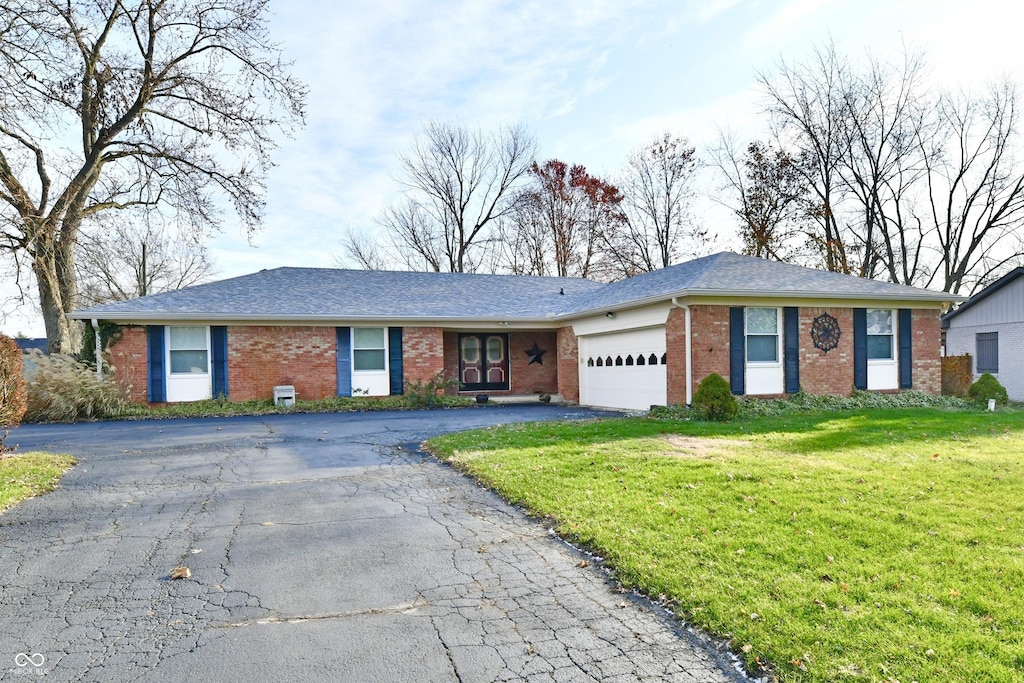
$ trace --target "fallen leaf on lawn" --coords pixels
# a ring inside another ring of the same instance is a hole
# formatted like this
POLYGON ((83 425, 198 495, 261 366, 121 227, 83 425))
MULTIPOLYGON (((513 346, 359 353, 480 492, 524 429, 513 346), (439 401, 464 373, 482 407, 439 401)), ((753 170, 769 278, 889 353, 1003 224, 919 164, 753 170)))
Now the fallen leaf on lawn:
POLYGON ((960 597, 960 591, 955 589, 950 589, 949 594, 952 597, 960 597))
POLYGON ((840 582, 840 587, 841 591, 845 593, 849 593, 850 589, 849 585, 844 582, 840 582))
POLYGON ((818 600, 817 598, 813 600, 814 604, 818 606, 823 609, 826 609, 827 607, 825 603, 819 599, 818 600))
POLYGON ((939 458, 940 456, 937 452, 930 457, 934 460, 939 458))
POLYGON ((748 644, 746 644, 741 647, 741 651, 744 653, 749 653, 752 649, 752 645, 748 644))
POLYGON ((170 575, 170 579, 174 580, 181 579, 187 579, 191 577, 191 572, 189 568, 185 566, 179 566, 172 571, 170 575))

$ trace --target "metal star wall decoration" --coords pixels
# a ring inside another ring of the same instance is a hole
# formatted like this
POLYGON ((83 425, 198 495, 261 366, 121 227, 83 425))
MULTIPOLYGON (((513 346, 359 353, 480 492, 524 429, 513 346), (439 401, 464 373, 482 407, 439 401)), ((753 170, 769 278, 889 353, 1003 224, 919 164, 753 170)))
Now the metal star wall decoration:
POLYGON ((532 348, 525 350, 524 353, 528 356, 529 360, 528 365, 536 363, 543 365, 543 356, 547 351, 540 349, 536 341, 535 341, 532 348))

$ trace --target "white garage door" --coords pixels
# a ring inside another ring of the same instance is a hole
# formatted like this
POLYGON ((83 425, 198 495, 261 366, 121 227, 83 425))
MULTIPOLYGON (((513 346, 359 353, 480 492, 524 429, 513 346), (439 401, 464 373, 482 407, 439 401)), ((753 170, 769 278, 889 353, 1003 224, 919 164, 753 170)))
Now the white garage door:
POLYGON ((585 405, 646 411, 651 405, 665 405, 667 398, 665 355, 666 348, 665 327, 660 327, 580 337, 580 402, 585 405))

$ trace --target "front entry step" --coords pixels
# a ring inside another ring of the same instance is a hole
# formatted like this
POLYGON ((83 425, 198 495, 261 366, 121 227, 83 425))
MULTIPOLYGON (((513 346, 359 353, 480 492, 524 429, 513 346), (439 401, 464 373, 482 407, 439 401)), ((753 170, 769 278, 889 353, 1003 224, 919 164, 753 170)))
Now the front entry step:
MULTIPOLYGON (((487 394, 485 391, 478 395, 488 395, 488 402, 499 404, 516 404, 539 403, 541 394, 516 395, 499 395, 487 394)), ((563 404, 566 402, 560 394, 545 394, 550 397, 549 403, 554 404, 563 404)))

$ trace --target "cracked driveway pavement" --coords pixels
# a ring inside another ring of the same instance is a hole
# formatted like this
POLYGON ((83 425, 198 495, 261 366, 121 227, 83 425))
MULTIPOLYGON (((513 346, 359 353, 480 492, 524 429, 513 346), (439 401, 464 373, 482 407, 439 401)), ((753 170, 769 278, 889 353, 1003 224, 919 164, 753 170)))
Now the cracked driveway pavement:
POLYGON ((635 681, 736 681, 742 678, 724 656, 640 601, 616 594, 600 570, 578 567, 580 556, 522 513, 461 474, 415 451, 415 443, 440 432, 505 422, 595 415, 580 408, 506 407, 469 410, 103 423, 23 427, 10 436, 22 449, 70 452, 80 460, 54 493, 23 503, 0 518, 0 679, 43 675, 60 681, 308 681, 635 681), (181 563, 191 568, 191 579, 170 581, 169 572, 181 563))

